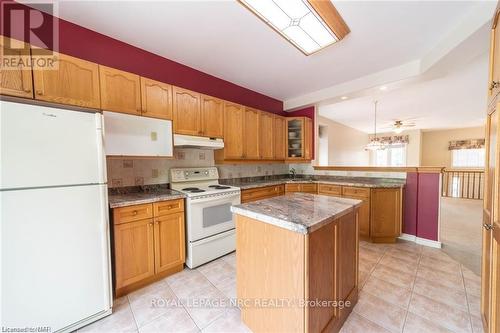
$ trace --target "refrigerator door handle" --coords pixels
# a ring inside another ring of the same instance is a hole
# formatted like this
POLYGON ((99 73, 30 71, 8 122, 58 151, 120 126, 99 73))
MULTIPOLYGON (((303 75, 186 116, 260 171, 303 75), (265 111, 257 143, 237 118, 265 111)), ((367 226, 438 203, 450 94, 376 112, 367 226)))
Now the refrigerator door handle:
POLYGON ((108 183, 107 182, 106 158, 104 147, 104 124, 102 115, 99 113, 95 113, 96 121, 96 141, 97 139, 98 171, 99 183, 104 184, 108 183))

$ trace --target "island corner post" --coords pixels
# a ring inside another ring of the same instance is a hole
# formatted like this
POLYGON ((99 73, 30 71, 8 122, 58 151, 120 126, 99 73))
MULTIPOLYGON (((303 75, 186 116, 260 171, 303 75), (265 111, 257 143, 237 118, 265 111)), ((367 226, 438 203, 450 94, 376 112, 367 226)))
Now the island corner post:
POLYGON ((358 206, 354 205, 332 217, 318 228, 306 233, 299 232, 261 221, 257 218, 242 215, 235 212, 234 217, 236 222, 237 292, 242 321, 254 332, 338 332, 358 300, 358 265, 359 259, 358 206))

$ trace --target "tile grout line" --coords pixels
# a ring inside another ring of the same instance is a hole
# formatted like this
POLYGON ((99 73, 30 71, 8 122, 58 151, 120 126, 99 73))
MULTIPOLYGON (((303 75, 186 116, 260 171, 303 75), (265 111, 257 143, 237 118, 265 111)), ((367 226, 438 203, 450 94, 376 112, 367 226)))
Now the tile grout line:
POLYGON ((133 317, 136 328, 136 331, 139 332, 139 326, 137 322, 137 320, 131 305, 130 302, 129 295, 126 295, 127 302, 133 317))
POLYGON ((422 258, 422 254, 420 251, 417 265, 417 269, 416 269, 414 278, 411 290, 410 299, 407 306, 406 311, 406 312, 403 324, 402 332, 404 332, 406 326, 408 314, 410 311, 409 309, 412 301, 415 287, 417 277, 419 268, 420 268, 420 262, 422 258))
POLYGON ((468 313, 469 314, 469 318, 470 332, 474 332, 473 326, 472 323, 472 315, 470 309, 468 292, 465 284, 465 278, 463 274, 462 264, 460 264, 460 271, 463 285, 465 293, 468 313))

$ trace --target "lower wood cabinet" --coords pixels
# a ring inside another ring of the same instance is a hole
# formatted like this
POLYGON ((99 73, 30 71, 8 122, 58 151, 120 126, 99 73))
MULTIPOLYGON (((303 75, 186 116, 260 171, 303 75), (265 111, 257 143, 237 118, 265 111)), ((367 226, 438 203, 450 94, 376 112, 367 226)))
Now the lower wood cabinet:
POLYGON ((298 192, 313 193, 313 194, 317 193, 317 184, 315 183, 289 183, 285 184, 285 192, 287 193, 298 192))
POLYGON ((362 238, 366 239, 370 237, 370 189, 368 188, 346 187, 342 187, 342 197, 355 199, 362 200, 362 204, 359 209, 358 213, 359 227, 359 233, 362 238))
POLYGON ((274 186, 269 186, 250 189, 245 189, 241 191, 241 203, 245 203, 254 201, 273 197, 283 195, 285 192, 285 185, 276 185, 274 186))
POLYGON ((114 267, 115 295, 119 297, 143 286, 169 275, 182 270, 185 260, 185 237, 184 214, 184 199, 178 199, 149 204, 145 204, 116 208, 112 210, 113 222, 114 267))

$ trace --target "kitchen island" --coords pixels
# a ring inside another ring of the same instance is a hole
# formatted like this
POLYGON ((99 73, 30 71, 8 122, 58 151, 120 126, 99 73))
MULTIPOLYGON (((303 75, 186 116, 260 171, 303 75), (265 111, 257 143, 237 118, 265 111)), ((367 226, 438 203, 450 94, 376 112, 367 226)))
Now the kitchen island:
POLYGON ((338 331, 356 303, 358 294, 358 221, 357 217, 360 200, 302 193, 293 193, 235 206, 231 209, 236 223, 237 295, 243 322, 254 332, 307 332, 338 331))

